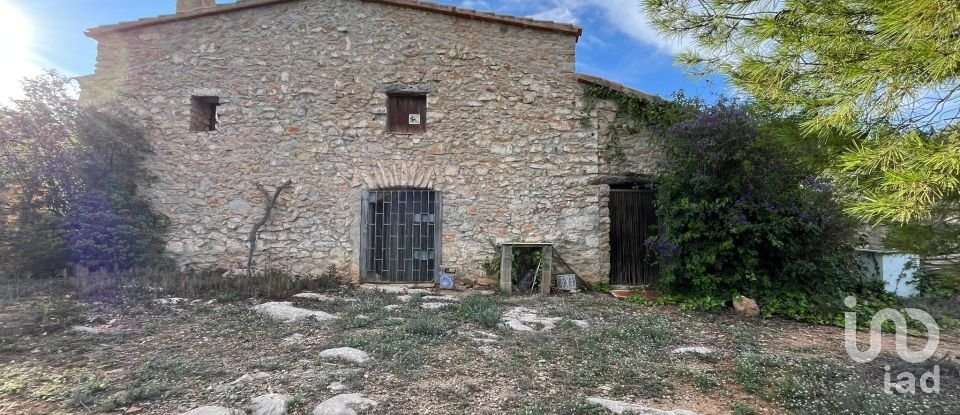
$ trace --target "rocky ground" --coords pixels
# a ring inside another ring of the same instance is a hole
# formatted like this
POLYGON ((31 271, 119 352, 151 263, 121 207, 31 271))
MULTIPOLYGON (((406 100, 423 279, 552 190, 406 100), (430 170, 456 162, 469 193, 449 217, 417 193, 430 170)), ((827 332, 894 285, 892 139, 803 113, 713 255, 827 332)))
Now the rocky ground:
POLYGON ((305 293, 281 302, 171 299, 119 305, 91 304, 72 310, 58 300, 38 298, 5 305, 0 310, 0 414, 96 413, 203 414, 575 414, 634 413, 658 415, 721 414, 960 414, 960 367, 949 356, 958 350, 957 335, 944 334, 937 360, 910 366, 889 355, 864 365, 853 364, 844 351, 842 329, 742 317, 732 313, 709 314, 630 304, 598 293, 546 297, 513 297, 351 289, 320 293, 305 293), (925 374, 936 364, 940 371, 940 394, 889 395, 882 392, 885 372, 925 374), (71 326, 38 325, 30 316, 41 310, 44 322, 78 313, 71 326))

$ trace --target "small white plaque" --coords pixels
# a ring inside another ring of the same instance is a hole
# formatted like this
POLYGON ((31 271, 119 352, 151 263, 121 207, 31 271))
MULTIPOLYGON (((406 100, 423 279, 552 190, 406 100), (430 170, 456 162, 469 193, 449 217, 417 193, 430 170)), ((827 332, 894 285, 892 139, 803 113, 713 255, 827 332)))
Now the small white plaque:
POLYGON ((420 125, 421 123, 421 118, 420 114, 409 114, 408 120, 408 124, 411 125, 420 125))

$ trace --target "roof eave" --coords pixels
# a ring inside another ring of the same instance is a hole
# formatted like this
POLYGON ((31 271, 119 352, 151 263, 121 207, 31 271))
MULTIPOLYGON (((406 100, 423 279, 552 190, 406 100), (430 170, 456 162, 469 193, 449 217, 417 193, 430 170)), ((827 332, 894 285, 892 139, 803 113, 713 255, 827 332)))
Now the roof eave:
POLYGON ((604 78, 592 75, 578 73, 577 78, 578 82, 585 84, 610 88, 626 94, 633 95, 642 98, 655 101, 663 101, 661 97, 638 90, 616 82, 608 80, 604 78))
MULTIPOLYGON (((543 30, 566 34, 579 38, 583 32, 583 28, 572 24, 551 22, 496 14, 412 0, 359 0, 366 2, 371 2, 448 15, 460 18, 465 18, 504 24, 539 30, 543 30)), ((179 21, 191 20, 231 12, 274 5, 299 0, 250 0, 232 4, 218 5, 213 8, 178 14, 166 15, 134 21, 101 26, 85 30, 85 35, 98 41, 101 36, 113 33, 127 31, 179 21)))

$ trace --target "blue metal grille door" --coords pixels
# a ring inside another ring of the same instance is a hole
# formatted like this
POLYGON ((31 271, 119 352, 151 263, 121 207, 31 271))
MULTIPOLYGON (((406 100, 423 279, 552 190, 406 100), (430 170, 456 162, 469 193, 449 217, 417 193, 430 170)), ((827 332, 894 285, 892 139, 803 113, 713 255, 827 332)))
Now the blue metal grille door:
POLYGON ((378 190, 364 192, 362 199, 361 260, 362 277, 365 282, 407 283, 434 282, 438 276, 440 260, 441 211, 442 197, 439 192, 428 190, 378 190))

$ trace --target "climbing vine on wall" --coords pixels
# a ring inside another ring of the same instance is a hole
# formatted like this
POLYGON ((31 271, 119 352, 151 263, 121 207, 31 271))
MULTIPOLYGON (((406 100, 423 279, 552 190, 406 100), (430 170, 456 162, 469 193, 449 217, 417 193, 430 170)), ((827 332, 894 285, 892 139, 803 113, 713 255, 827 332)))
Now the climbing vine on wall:
POLYGON ((592 119, 590 115, 596 109, 598 101, 609 101, 615 103, 617 108, 616 119, 601 133, 607 135, 607 141, 603 149, 612 163, 620 163, 626 160, 626 154, 621 143, 621 137, 639 134, 646 131, 664 130, 684 119, 691 117, 702 106, 700 101, 685 97, 682 92, 677 93, 672 101, 664 100, 659 98, 628 93, 612 87, 600 85, 588 85, 585 89, 585 99, 582 122, 588 126, 592 119))

